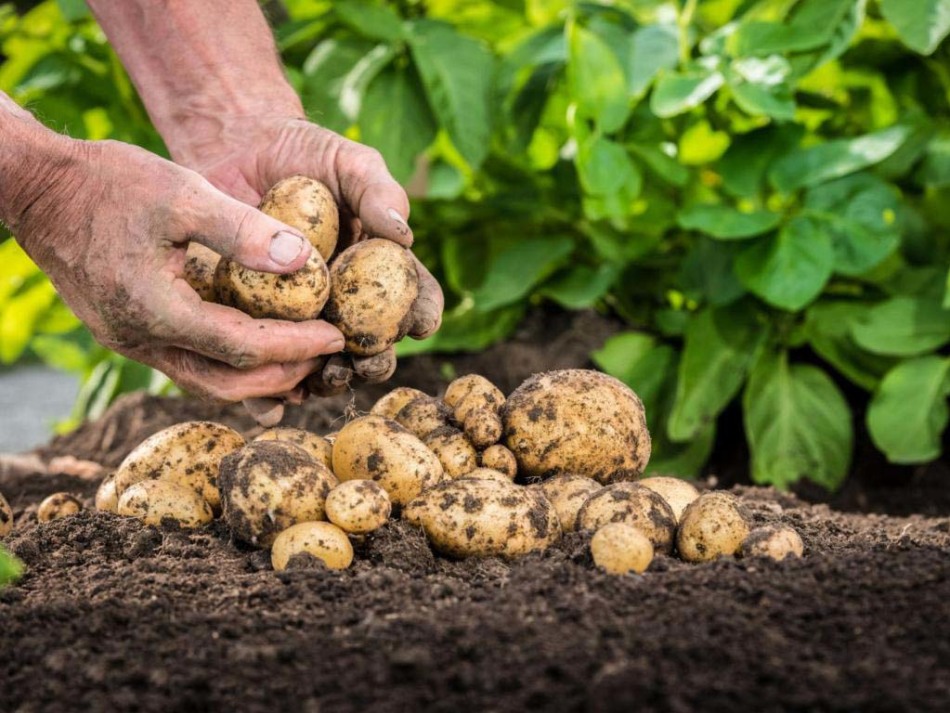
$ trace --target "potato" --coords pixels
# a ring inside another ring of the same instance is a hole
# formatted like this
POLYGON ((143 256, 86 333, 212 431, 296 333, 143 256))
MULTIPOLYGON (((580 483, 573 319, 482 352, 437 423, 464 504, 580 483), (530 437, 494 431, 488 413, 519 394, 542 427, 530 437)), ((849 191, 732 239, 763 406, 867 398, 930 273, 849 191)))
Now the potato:
POLYGON ((44 499, 37 508, 37 518, 39 522, 45 523, 75 515, 82 511, 83 507, 81 501, 73 495, 64 492, 60 492, 51 495, 44 499))
POLYGON ((419 390, 408 387, 398 387, 389 392, 376 401, 370 411, 371 414, 394 420, 400 409, 411 401, 417 398, 427 398, 427 394, 419 390))
POLYGON ((687 506, 682 515, 677 536, 677 545, 681 558, 689 562, 701 562, 736 554, 749 533, 749 517, 745 509, 733 495, 721 492, 711 492, 702 495, 687 506))
POLYGON ((301 232, 319 253, 325 261, 329 261, 336 247, 339 236, 339 210, 332 194, 328 187, 318 180, 300 175, 296 175, 284 179, 275 184, 264 196, 259 207, 261 211, 273 218, 301 232))
POLYGON ((407 505, 402 516, 408 522, 422 527, 435 549, 445 554, 461 557, 476 556, 515 556, 547 548, 561 536, 555 509, 543 496, 516 485, 500 481, 465 478, 444 482, 426 491, 407 505))
POLYGON ((676 521, 671 508, 663 498, 653 491, 635 483, 622 482, 607 486, 592 494, 581 507, 577 514, 576 529, 595 531, 612 522, 623 522, 637 528, 650 539, 656 552, 666 554, 671 553, 676 529, 676 521))
POLYGON ((474 470, 478 467, 478 455, 470 442, 462 432, 450 426, 445 426, 430 433, 423 441, 428 448, 437 456, 443 468, 444 474, 449 478, 455 478, 474 470))
POLYGON ((190 242, 187 250, 183 276, 185 280, 204 301, 213 302, 217 299, 214 284, 214 277, 217 266, 221 258, 216 252, 196 242, 190 242))
POLYGON ((522 475, 545 478, 562 472, 584 475, 603 483, 636 479, 648 463, 651 447, 643 406, 636 394, 619 381, 596 371, 584 370, 561 370, 534 375, 510 395, 503 409, 505 445, 515 454, 522 475))
POLYGON ((513 453, 506 447, 500 444, 495 444, 487 448, 481 453, 479 458, 481 466, 503 472, 513 480, 517 475, 517 462, 513 453))
POLYGON ((353 548, 345 532, 335 525, 327 522, 304 522, 292 526, 280 533, 275 539, 271 553, 273 569, 279 571, 286 569, 291 559, 296 555, 310 555, 322 561, 330 569, 345 569, 351 564, 354 556, 353 548))
POLYGON ((166 480, 190 487, 210 504, 215 513, 220 510, 220 497, 218 489, 218 471, 222 457, 246 445, 245 440, 238 432, 224 425, 205 421, 195 421, 177 424, 156 433, 145 440, 128 455, 115 472, 115 487, 119 498, 133 484, 146 480, 166 480))
POLYGON ((578 512, 592 494, 602 489, 601 485, 595 481, 585 476, 569 474, 563 474, 544 481, 537 486, 555 508, 562 530, 566 532, 572 532, 576 528, 578 512))
POLYGON ((453 380, 447 388, 444 401, 453 411, 454 420, 462 426, 465 433, 476 448, 484 449, 498 442, 502 435, 503 427, 500 413, 505 401, 504 394, 486 378, 476 374, 469 374, 453 380))
POLYGON ((304 266, 295 272, 281 275, 251 270, 229 259, 221 258, 215 273, 215 290, 217 301, 259 319, 279 319, 291 321, 317 320, 330 294, 330 274, 325 262, 317 251, 313 251, 304 266))
POLYGON ((100 484, 95 495, 95 506, 97 510, 105 512, 116 513, 118 504, 118 495, 115 483, 115 474, 113 473, 106 476, 100 484))
POLYGON ((699 497, 699 490, 689 482, 679 478, 663 476, 655 476, 636 481, 641 485, 650 489, 662 496, 670 506, 678 523, 683 511, 694 500, 699 497))
POLYGON ((332 465, 332 444, 323 437, 306 430, 292 427, 277 427, 268 429, 253 439, 253 442, 266 441, 286 441, 298 446, 308 453, 318 462, 322 463, 329 469, 332 465))
POLYGON ((0 492, 0 538, 6 537, 12 530, 13 526, 13 511, 5 497, 0 492))
POLYGON ((397 414, 394 420, 419 438, 423 440, 430 434, 449 425, 448 421, 450 413, 447 407, 439 400, 427 396, 410 401, 404 405, 397 414))
POLYGON ((642 573, 648 568, 654 557, 654 549, 651 540, 637 528, 622 522, 616 522, 605 525, 594 534, 589 544, 594 564, 611 574, 624 574, 631 572, 642 573))
POLYGON ((325 520, 325 504, 328 493, 340 482, 323 463, 315 461, 304 449, 286 441, 256 441, 222 459, 219 480, 224 518, 237 538, 253 545, 269 547, 280 532, 298 523, 325 520))
POLYGON ((512 485, 512 479, 505 473, 492 469, 480 467, 458 476, 458 479, 490 480, 508 485, 512 485))
POLYGON ((210 505, 191 488, 174 482, 162 480, 145 480, 132 485, 124 491, 118 501, 117 514, 128 517, 135 517, 147 525, 158 526, 169 520, 184 528, 197 528, 212 522, 213 514, 210 505))
POLYGON ((392 508, 391 502, 385 490, 376 482, 369 480, 349 480, 341 483, 331 490, 326 501, 326 513, 329 521, 348 533, 365 534, 382 527, 389 519, 392 508))
POLYGON ((411 308, 418 294, 418 278, 414 261, 408 250, 391 241, 383 239, 370 239, 356 244, 340 253, 334 260, 330 269, 331 286, 329 299, 324 310, 324 318, 341 330, 346 340, 346 350, 360 356, 371 356, 383 352, 406 334, 411 325, 411 308))
POLYGON ((788 557, 798 558, 803 556, 804 547, 801 537, 795 529, 786 525, 770 525, 753 529, 743 541, 740 548, 740 554, 744 557, 763 556, 780 561, 788 557))
POLYGON ((427 448, 424 443, 396 422, 379 416, 371 415, 355 419, 341 429, 333 445, 333 470, 341 481, 368 479, 377 482, 388 494, 393 503, 400 506, 406 504, 424 490, 441 481, 443 477, 443 468, 436 455, 427 448))

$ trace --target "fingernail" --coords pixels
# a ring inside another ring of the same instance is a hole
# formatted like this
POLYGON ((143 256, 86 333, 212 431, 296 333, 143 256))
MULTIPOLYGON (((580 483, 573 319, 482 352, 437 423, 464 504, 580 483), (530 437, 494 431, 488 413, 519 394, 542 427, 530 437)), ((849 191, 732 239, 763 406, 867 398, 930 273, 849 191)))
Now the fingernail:
POLYGON ((340 337, 328 343, 328 348, 332 351, 341 351, 345 345, 345 341, 343 337, 340 337))
POLYGON ((387 213, 391 219, 404 226, 409 227, 404 217, 397 211, 395 209, 389 208, 387 211, 387 213))
POLYGON ((304 248, 305 244, 302 237, 286 231, 280 231, 274 235, 271 241, 269 251, 269 255, 272 261, 280 265, 287 265, 291 263, 300 255, 304 248))

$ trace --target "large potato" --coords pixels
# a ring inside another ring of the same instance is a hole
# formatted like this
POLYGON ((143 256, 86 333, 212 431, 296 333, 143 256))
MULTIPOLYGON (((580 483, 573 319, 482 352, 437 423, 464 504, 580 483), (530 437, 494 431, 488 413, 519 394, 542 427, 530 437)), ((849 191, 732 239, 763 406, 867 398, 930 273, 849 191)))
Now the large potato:
POLYGON ((335 257, 330 269, 331 291, 324 312, 324 318, 339 328, 345 337, 347 350, 359 356, 372 356, 384 351, 406 334, 411 325, 410 309, 418 294, 418 278, 414 261, 408 250, 391 241, 383 239, 371 239, 355 244, 335 257))
POLYGON ((296 175, 283 179, 276 184, 264 195, 259 209, 266 214, 300 231, 320 254, 325 261, 329 261, 336 247, 339 235, 339 211, 331 191, 321 181, 301 175, 296 175))
POLYGON ((679 478, 666 476, 656 476, 638 480, 637 483, 652 490, 665 499, 670 506, 677 521, 679 521, 685 508, 694 500, 699 497, 699 490, 689 482, 679 478))
POLYGON ((369 480, 349 480, 341 483, 331 490, 326 501, 326 512, 328 520, 346 532, 356 534, 364 534, 375 531, 384 525, 390 517, 392 506, 386 491, 376 482, 369 480))
POLYGON ((635 393, 618 380, 596 371, 584 370, 561 370, 534 375, 510 395, 503 409, 505 425, 504 443, 516 456, 520 470, 525 476, 547 477, 561 473, 573 473, 588 476, 602 483, 636 479, 642 472, 650 458, 651 444, 642 403, 635 393))
POLYGON ((274 427, 266 430, 256 437, 252 442, 267 441, 285 441, 298 446, 308 453, 317 461, 329 468, 332 468, 332 444, 325 438, 309 431, 303 429, 291 427, 274 427))
POLYGON ((737 554, 743 542, 749 533, 749 514, 736 498, 730 494, 721 492, 704 493, 689 505, 683 513, 677 535, 677 546, 681 558, 689 562, 701 562, 737 554))
POLYGON ((2 493, 0 493, 0 539, 6 536, 12 531, 13 525, 13 514, 12 509, 2 493))
POLYGON ((280 532, 297 523, 324 520, 326 497, 339 481, 325 465, 316 461, 306 452, 297 446, 285 441, 256 441, 224 458, 221 464, 219 480, 224 518, 237 538, 254 545, 269 547, 280 532))
POLYGON ((239 433, 224 425, 211 422, 198 421, 177 424, 150 436, 132 451, 120 465, 115 474, 115 489, 119 497, 133 484, 146 480, 166 480, 190 487, 212 506, 216 513, 220 507, 220 496, 218 490, 218 472, 221 461, 224 456, 244 446, 245 440, 239 433))
POLYGON ((44 523, 72 516, 81 512, 83 508, 82 503, 78 498, 68 493, 60 492, 51 495, 44 499, 37 508, 37 518, 39 522, 44 523))
POLYGON ((427 398, 427 394, 417 389, 409 387, 398 387, 389 392, 376 401, 369 413, 375 415, 394 420, 401 409, 410 402, 418 398, 427 398))
POLYGON ((562 530, 566 532, 571 532, 575 530, 579 511, 592 494, 600 490, 603 486, 588 477, 570 474, 562 474, 544 481, 537 486, 555 508, 562 530))
POLYGON ((479 556, 514 556, 545 549, 555 542, 561 533, 554 507, 540 494, 505 481, 463 478, 444 482, 424 492, 404 509, 403 516, 408 522, 422 527, 435 548, 441 552, 458 557, 479 556))
POLYGON ((330 275, 326 264, 318 252, 314 250, 303 267, 295 272, 281 275, 251 270, 229 259, 221 258, 215 273, 215 290, 218 303, 238 309, 255 318, 265 318, 300 321, 317 319, 327 301, 330 291, 330 275))
POLYGON ((297 555, 310 555, 320 560, 330 569, 346 569, 352 562, 354 554, 352 546, 345 532, 335 525, 328 522, 304 522, 290 527, 278 535, 274 542, 271 553, 272 565, 277 572, 286 569, 291 559, 297 555))
POLYGON ((196 528, 210 523, 214 517, 211 508, 193 489, 170 481, 154 480, 146 480, 134 484, 124 491, 118 502, 117 513, 122 516, 137 518, 147 525, 159 526, 168 521, 172 521, 185 528, 196 528))
POLYGON ((612 522, 622 522, 637 528, 650 539, 656 552, 669 554, 672 550, 676 528, 676 520, 671 508, 661 496, 649 489, 635 483, 623 482, 607 486, 592 494, 581 507, 577 516, 577 529, 595 531, 612 522))
POLYGON ((186 254, 186 260, 184 268, 184 279, 198 294, 205 301, 212 302, 216 300, 216 294, 214 284, 214 277, 217 266, 221 258, 216 252, 196 242, 190 242, 186 254))
POLYGON ((341 481, 360 479, 373 480, 383 487, 394 504, 404 505, 424 490, 438 483, 443 477, 443 468, 437 456, 428 449, 422 441, 397 423, 379 416, 370 415, 350 421, 338 434, 333 445, 333 471, 341 481))

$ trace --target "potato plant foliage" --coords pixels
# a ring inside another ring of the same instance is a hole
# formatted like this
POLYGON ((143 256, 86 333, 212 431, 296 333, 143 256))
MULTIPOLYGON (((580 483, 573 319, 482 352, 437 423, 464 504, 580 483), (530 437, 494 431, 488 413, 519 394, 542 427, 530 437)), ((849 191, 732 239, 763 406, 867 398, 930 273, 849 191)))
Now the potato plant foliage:
MULTIPOLYGON (((940 455, 950 391, 950 49, 950 0, 622 0, 606 3, 559 0, 289 0, 267 4, 291 78, 315 121, 379 148, 397 177, 411 186, 417 251, 438 276, 449 298, 444 328, 428 341, 402 343, 401 352, 477 350, 509 336, 530 304, 549 301, 572 310, 592 307, 619 315, 631 326, 594 354, 598 366, 634 387, 645 403, 655 444, 650 471, 693 475, 710 456, 720 412, 740 400, 756 481, 784 486, 804 477, 834 489, 848 472, 854 435, 844 382, 868 392, 870 405, 859 413, 875 443, 894 463, 920 463, 940 455)), ((160 142, 111 49, 78 0, 46 1, 25 15, 0 9, 1 87, 53 126, 84 138, 117 138, 161 150, 160 142)), ((96 414, 120 391, 150 384, 151 373, 91 345, 88 337, 12 241, 0 244, 0 359, 10 363, 29 353, 88 377, 76 415, 96 414)))

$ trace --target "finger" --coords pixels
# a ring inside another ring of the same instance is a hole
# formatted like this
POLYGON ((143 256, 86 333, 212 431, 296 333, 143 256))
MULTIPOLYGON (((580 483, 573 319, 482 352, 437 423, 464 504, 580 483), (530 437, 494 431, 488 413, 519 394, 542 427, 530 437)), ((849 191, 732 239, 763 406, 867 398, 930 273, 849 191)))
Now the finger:
POLYGON ((396 368, 397 362, 394 348, 390 348, 379 354, 367 357, 353 357, 353 370, 357 376, 367 383, 371 384, 384 382, 392 376, 396 368))
POLYGON ((407 247, 412 245, 413 235, 408 223, 409 211, 409 202, 405 191, 388 171, 384 160, 379 152, 351 141, 338 153, 336 169, 341 178, 342 197, 360 220, 364 231, 372 235, 389 239, 407 247))
POLYGON ((438 282, 418 259, 413 255, 417 270, 419 291, 410 311, 412 322, 408 333, 412 338, 421 339, 430 336, 438 330, 441 324, 444 307, 444 296, 438 282))
POLYGON ((352 376, 352 368, 347 364, 348 358, 341 355, 333 355, 327 359, 325 363, 317 368, 307 378, 304 383, 309 393, 319 397, 327 397, 343 393, 348 390, 350 380, 352 376))
POLYGON ((272 398, 251 398, 243 400, 243 404, 256 423, 265 428, 271 428, 277 426, 282 420, 284 413, 284 403, 282 399, 272 398))

